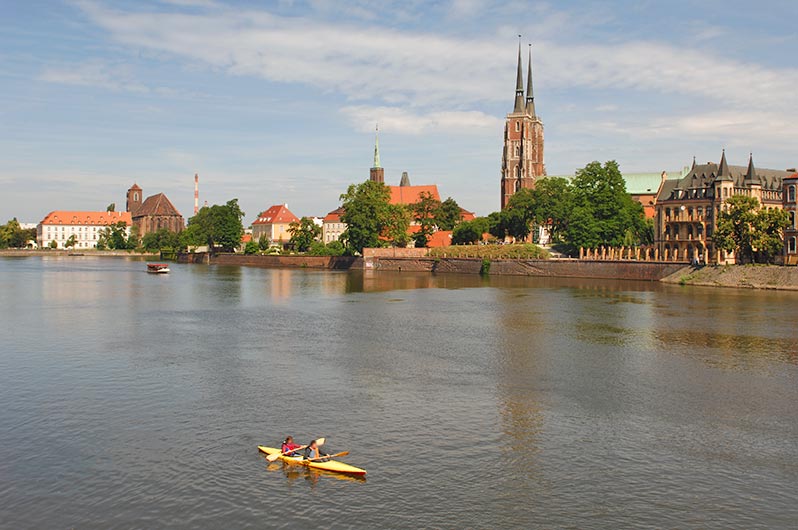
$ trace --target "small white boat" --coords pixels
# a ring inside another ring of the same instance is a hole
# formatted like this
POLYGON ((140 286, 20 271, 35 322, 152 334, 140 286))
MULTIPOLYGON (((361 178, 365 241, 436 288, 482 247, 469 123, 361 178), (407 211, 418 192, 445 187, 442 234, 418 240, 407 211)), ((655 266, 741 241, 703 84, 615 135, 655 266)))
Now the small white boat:
POLYGON ((147 273, 169 273, 170 271, 167 264, 163 263, 147 263, 147 273))

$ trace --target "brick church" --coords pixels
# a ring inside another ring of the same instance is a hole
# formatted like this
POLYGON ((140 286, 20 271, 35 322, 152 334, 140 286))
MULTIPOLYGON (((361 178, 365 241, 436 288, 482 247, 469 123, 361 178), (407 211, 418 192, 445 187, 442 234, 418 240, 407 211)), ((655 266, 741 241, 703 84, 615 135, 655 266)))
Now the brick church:
POLYGON ((143 199, 143 191, 135 182, 127 192, 126 211, 131 213, 133 226, 137 228, 140 237, 163 228, 173 232, 181 232, 184 228, 184 221, 181 214, 162 192, 143 199))
POLYGON ((511 196, 519 190, 524 188, 533 189, 537 179, 546 175, 544 160, 544 140, 543 123, 536 114, 532 78, 531 44, 528 61, 526 98, 524 92, 521 47, 519 43, 514 110, 507 115, 504 134, 504 145, 501 172, 501 208, 505 209, 511 196))

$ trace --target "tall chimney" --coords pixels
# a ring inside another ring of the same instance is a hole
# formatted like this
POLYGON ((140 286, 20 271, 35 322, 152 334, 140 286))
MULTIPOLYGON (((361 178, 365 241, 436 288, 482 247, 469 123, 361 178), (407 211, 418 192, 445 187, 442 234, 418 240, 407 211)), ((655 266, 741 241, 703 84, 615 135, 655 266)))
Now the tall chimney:
POLYGON ((198 175, 199 174, 195 173, 195 179, 194 200, 194 215, 198 215, 199 205, 198 184, 198 175))

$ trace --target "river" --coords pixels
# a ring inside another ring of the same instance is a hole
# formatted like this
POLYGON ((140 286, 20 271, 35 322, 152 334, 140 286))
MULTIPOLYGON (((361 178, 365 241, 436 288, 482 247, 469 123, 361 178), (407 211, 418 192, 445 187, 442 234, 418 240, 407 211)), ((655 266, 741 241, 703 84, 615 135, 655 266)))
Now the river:
POLYGON ((2 349, 0 358, 0 528, 16 528, 796 528, 798 510, 798 294, 590 280, 267 269, 172 264, 170 275, 147 275, 142 260, 85 256, 0 258, 2 349), (268 463, 256 446, 277 445, 287 433, 301 442, 324 435, 328 451, 351 451, 344 461, 368 469, 368 480, 351 480, 268 463))

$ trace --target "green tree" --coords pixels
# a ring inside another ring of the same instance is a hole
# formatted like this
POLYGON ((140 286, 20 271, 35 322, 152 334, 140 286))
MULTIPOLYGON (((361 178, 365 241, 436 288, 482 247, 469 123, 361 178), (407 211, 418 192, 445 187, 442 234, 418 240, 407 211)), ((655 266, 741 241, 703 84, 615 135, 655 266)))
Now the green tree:
POLYGON ((263 251, 267 250, 270 246, 270 242, 268 237, 264 234, 259 237, 258 243, 259 249, 263 251))
POLYGON ((645 233, 646 228, 642 205, 632 200, 626 191, 625 182, 615 161, 608 161, 603 166, 598 162, 591 162, 577 173, 571 184, 573 204, 567 226, 566 241, 574 250, 579 247, 594 247, 602 245, 615 246, 623 245, 627 236, 631 234, 632 243, 639 243, 645 233))
POLYGON ((452 235, 452 243, 455 245, 460 245, 475 244, 481 241, 484 233, 489 231, 489 222, 487 218, 481 217, 470 221, 463 221, 455 226, 452 235))
POLYGON ((371 181, 367 181, 360 184, 350 185, 345 193, 340 196, 344 212, 341 216, 341 221, 348 226, 341 235, 341 240, 351 253, 362 253, 363 248, 386 246, 380 238, 392 222, 395 213, 390 204, 390 190, 382 183, 371 181))
POLYGON ((58 248, 58 244, 56 240, 52 240, 49 245, 49 248, 53 249, 57 249, 58 248))
POLYGON ((311 246, 313 242, 317 241, 321 236, 322 230, 310 217, 302 217, 299 222, 293 222, 289 224, 288 232, 292 235, 289 242, 297 252, 306 252, 311 246))
POLYGON ((115 203, 110 203, 107 207, 106 211, 109 212, 114 212, 115 210, 115 203))
POLYGON ((437 212, 435 214, 435 219, 438 229, 447 231, 452 230, 462 221, 462 210, 458 203, 453 198, 449 197, 447 199, 441 202, 437 212))
POLYGON ((430 238, 435 231, 437 223, 437 217, 440 213, 442 203, 438 200, 429 192, 422 192, 419 196, 419 200, 410 206, 410 210, 414 221, 418 224, 419 229, 413 236, 416 247, 427 247, 430 238))
POLYGON ((180 247, 180 235, 165 228, 161 228, 155 232, 146 233, 141 240, 141 244, 144 250, 151 252, 155 252, 164 249, 176 249, 180 247))
POLYGON ((244 248, 244 254, 249 255, 257 254, 261 251, 260 250, 258 243, 253 241, 248 241, 250 242, 247 242, 244 248))
POLYGON ((770 262, 781 252, 783 243, 783 231, 789 224, 789 218, 787 213, 781 210, 771 210, 761 209, 758 200, 754 197, 739 195, 734 195, 726 201, 718 219, 717 225, 712 238, 713 242, 718 249, 728 252, 734 251, 739 263, 770 262))
POLYGON ((409 208, 403 205, 388 205, 388 216, 386 224, 383 230, 382 235, 393 247, 406 247, 412 238, 408 232, 411 219, 411 213, 409 208))
POLYGON ((0 248, 24 248, 30 240, 36 240, 36 229, 22 229, 20 224, 16 218, 13 218, 4 225, 0 225, 0 248))
POLYGON ((77 238, 75 234, 73 234, 65 241, 64 246, 66 248, 74 248, 77 243, 77 238))
POLYGON ((215 205, 202 207, 197 214, 189 219, 187 228, 184 232, 183 242, 191 246, 208 245, 209 250, 214 251, 217 247, 226 252, 231 252, 240 245, 242 236, 244 232, 242 221, 244 214, 239 207, 237 199, 232 199, 224 205, 215 205))

